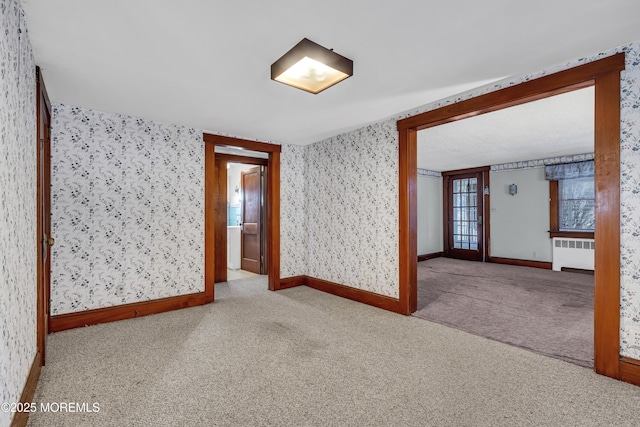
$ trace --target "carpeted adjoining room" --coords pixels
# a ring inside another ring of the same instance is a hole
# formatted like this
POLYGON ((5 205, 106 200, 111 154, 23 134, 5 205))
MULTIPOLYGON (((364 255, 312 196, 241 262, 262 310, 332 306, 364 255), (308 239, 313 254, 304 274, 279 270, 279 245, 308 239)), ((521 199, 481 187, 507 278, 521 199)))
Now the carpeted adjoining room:
POLYGON ((403 316, 301 286, 276 293, 267 291, 265 278, 254 278, 216 285, 218 299, 215 304, 61 332, 50 336, 49 358, 35 395, 35 401, 99 402, 99 413, 33 413, 29 418, 29 426, 178 425, 314 425, 440 425, 635 425, 640 398, 637 387, 594 374, 591 370, 417 318, 403 316))
POLYGON ((554 271, 537 268, 468 261, 440 257, 418 263, 418 309, 414 316, 494 340, 586 367, 592 367, 594 342, 593 321, 594 275, 572 272, 554 271))

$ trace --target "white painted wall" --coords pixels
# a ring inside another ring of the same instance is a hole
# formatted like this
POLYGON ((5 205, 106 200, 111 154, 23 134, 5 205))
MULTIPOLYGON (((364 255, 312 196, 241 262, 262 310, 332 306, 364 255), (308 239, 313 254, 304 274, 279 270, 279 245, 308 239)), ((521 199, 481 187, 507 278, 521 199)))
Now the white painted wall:
POLYGON ((235 190, 236 187, 240 189, 241 185, 241 171, 252 167, 254 166, 250 165, 231 163, 228 169, 228 198, 229 206, 240 206, 240 192, 236 193, 235 190))
POLYGON ((538 168, 510 170, 506 171, 490 172, 490 201, 491 205, 490 220, 491 231, 490 256, 548 262, 552 262, 552 242, 548 235, 549 225, 549 185, 544 176, 544 167, 538 168), (513 196, 508 193, 508 186, 513 183, 517 184, 517 194, 513 196))
POLYGON ((429 254, 443 251, 443 208, 442 185, 442 177, 438 177, 418 175, 417 190, 418 194, 417 199, 417 204, 418 248, 418 255, 429 254))

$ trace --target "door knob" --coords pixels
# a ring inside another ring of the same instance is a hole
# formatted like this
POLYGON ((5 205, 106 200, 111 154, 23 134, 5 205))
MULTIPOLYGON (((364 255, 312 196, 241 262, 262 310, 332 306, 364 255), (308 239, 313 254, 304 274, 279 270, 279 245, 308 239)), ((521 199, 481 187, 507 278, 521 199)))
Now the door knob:
POLYGON ((49 236, 48 241, 49 246, 53 246, 55 243, 55 239, 51 237, 50 238, 49 236))

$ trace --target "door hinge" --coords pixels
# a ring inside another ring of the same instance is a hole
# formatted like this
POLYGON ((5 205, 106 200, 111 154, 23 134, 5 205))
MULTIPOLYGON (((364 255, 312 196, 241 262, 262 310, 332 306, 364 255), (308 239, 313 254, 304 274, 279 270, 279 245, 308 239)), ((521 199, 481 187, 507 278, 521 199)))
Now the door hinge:
POLYGON ((489 195, 489 186, 485 186, 484 189, 483 194, 487 196, 489 195))

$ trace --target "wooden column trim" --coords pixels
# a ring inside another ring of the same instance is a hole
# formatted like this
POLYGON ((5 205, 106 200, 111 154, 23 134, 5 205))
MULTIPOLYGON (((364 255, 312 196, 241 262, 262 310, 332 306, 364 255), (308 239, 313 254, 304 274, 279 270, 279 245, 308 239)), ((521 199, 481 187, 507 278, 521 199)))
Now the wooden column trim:
POLYGON ((411 275, 417 264, 417 257, 408 257, 415 242, 415 235, 411 237, 410 220, 416 213, 416 207, 408 200, 413 178, 407 168, 413 166, 411 158, 415 156, 415 149, 408 142, 411 132, 470 117, 595 85, 595 149, 596 171, 596 281, 594 319, 595 323, 595 372, 615 378, 619 378, 620 274, 620 208, 619 202, 620 170, 620 73, 625 67, 625 53, 620 53, 605 58, 456 103, 398 121, 400 166, 399 171, 399 202, 400 254, 399 267, 401 307, 405 313, 407 296, 415 284, 411 275))
POLYGON ((598 76, 595 83, 595 202, 596 206, 595 245, 595 285, 594 306, 595 350, 594 367, 596 372, 614 378, 619 377, 620 327, 620 71, 616 70, 607 74, 598 76))
POLYGON ((215 228, 213 219, 215 211, 215 202, 213 189, 215 185, 215 145, 204 143, 205 155, 205 165, 204 212, 205 219, 204 248, 204 266, 205 298, 207 303, 214 302, 215 264, 215 228))
POLYGON ((268 188, 267 195, 269 201, 267 209, 267 220, 269 224, 267 241, 268 283, 269 289, 274 291, 280 289, 280 151, 270 152, 269 159, 267 181, 268 188))
POLYGON ((409 315, 417 309, 417 132, 412 129, 402 129, 399 133, 399 201, 400 205, 399 226, 399 280, 400 284, 399 293, 399 309, 402 314, 409 315))

